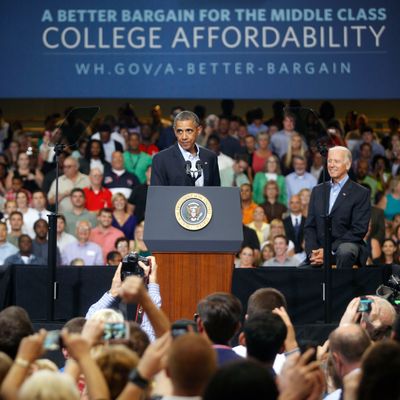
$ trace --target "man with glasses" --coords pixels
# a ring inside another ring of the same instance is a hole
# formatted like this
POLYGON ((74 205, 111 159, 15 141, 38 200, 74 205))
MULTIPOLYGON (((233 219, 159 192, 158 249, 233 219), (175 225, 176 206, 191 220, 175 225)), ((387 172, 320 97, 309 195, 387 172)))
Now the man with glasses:
MULTIPOLYGON (((72 211, 72 206, 70 196, 72 189, 77 188, 83 188, 90 185, 90 181, 88 176, 79 172, 79 163, 75 158, 71 157, 67 157, 63 163, 63 167, 64 175, 59 177, 59 190, 58 195, 59 207, 59 211, 61 212, 72 211)), ((49 204, 54 205, 56 201, 55 194, 55 190, 56 184, 55 179, 51 186, 48 194, 48 198, 49 204)))

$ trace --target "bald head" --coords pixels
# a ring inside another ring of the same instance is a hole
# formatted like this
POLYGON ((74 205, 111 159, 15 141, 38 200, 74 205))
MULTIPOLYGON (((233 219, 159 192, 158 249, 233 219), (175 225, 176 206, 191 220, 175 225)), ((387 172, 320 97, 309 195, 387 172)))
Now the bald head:
POLYGON ((363 355, 366 350, 371 344, 371 340, 365 330, 358 325, 354 324, 345 324, 335 329, 329 336, 330 350, 333 353, 339 353, 344 360, 348 363, 355 363, 360 362, 363 355))
POLYGON ((216 354, 209 341, 203 336, 194 333, 190 333, 178 337, 174 340, 169 353, 167 363, 167 374, 171 379, 173 386, 174 394, 182 396, 200 396, 212 375, 216 369, 216 354))

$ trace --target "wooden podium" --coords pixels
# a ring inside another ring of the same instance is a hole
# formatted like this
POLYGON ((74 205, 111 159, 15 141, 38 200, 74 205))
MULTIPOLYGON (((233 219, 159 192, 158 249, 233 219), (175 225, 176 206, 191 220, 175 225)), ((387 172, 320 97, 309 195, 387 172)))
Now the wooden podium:
POLYGON ((162 307, 172 321, 183 318, 192 320, 199 300, 209 294, 218 291, 231 292, 231 287, 235 253, 239 250, 243 237, 240 207, 239 188, 204 187, 184 187, 150 186, 148 192, 147 198, 144 239, 151 252, 155 255, 159 267, 157 276, 159 281, 162 299, 162 307), (212 216, 208 224, 199 230, 190 230, 191 226, 184 227, 179 222, 181 213, 186 211, 187 205, 205 198, 207 206, 212 209, 212 216))

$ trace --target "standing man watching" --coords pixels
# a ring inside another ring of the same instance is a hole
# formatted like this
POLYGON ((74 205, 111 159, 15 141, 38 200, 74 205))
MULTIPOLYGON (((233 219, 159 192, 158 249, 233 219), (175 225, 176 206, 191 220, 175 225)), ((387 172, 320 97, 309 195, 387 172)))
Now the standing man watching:
POLYGON ((173 126, 177 142, 176 144, 162 151, 154 156, 151 177, 151 185, 156 186, 220 186, 220 178, 217 157, 214 153, 196 144, 196 140, 200 134, 202 129, 198 116, 190 111, 181 111, 175 118, 173 126))
POLYGON ((309 213, 304 227, 305 245, 306 254, 311 265, 322 265, 324 252, 323 246, 325 238, 323 214, 325 214, 324 205, 325 185, 329 185, 329 200, 328 209, 332 222, 331 236, 332 252, 336 259, 337 268, 351 268, 357 262, 364 266, 368 256, 368 252, 364 243, 363 239, 367 231, 371 213, 370 196, 369 190, 349 179, 348 172, 352 163, 351 152, 345 147, 337 146, 330 149, 328 153, 328 170, 331 180, 315 187, 312 192, 309 207, 309 213))

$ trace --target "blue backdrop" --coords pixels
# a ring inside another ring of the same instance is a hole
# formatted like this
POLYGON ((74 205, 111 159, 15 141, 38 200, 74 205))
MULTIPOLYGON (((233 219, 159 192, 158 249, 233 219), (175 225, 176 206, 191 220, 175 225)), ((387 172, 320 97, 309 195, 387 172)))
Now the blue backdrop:
POLYGON ((294 1, 256 0, 239 1, 179 0, 159 1, 148 0, 90 1, 25 0, 21 1, 1 1, 0 43, 3 57, 0 63, 0 98, 56 98, 73 97, 96 98, 124 97, 139 98, 239 98, 245 99, 270 98, 343 98, 395 99, 400 97, 398 73, 400 62, 399 40, 400 36, 400 3, 392 0, 373 1, 359 0, 294 1))

